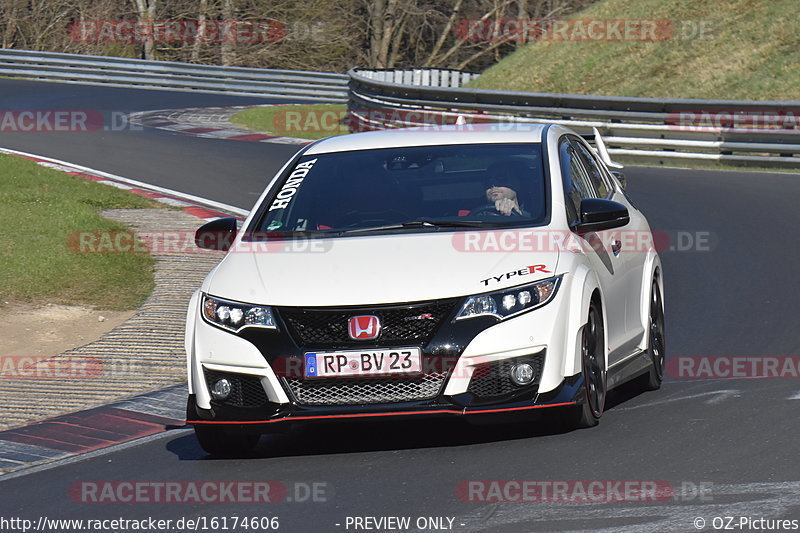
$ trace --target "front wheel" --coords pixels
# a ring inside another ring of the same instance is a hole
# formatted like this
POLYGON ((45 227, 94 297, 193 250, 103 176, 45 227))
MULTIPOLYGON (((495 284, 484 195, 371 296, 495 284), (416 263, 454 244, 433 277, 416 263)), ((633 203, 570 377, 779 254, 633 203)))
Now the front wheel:
POLYGON ((605 341, 601 308, 593 302, 590 306, 587 321, 583 329, 581 350, 582 356, 582 374, 584 385, 585 398, 583 403, 574 410, 574 426, 580 428, 591 427, 598 424, 604 410, 607 387, 605 363, 605 341))
POLYGON ((228 433, 224 428, 208 425, 198 424, 194 426, 195 434, 201 447, 212 456, 233 457, 247 454, 253 450, 259 441, 260 435, 256 434, 244 434, 228 433))

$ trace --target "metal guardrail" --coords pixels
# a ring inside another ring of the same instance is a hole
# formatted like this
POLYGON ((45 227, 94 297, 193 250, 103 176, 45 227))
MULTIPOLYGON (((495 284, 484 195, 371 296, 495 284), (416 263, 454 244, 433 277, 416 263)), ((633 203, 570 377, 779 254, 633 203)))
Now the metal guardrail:
POLYGON ((331 102, 347 102, 347 75, 331 73, 216 66, 174 62, 139 60, 135 59, 8 49, 0 49, 0 75, 31 79, 132 88, 164 89, 248 96, 266 96, 271 98, 331 102))
POLYGON ((595 126, 600 131, 615 158, 629 162, 714 162, 771 167, 800 167, 800 101, 753 101, 670 99, 513 92, 437 86, 420 81, 433 78, 433 72, 419 69, 398 75, 391 72, 354 69, 349 72, 349 107, 353 128, 360 131, 431 124, 453 123, 460 114, 469 123, 510 122, 563 124, 581 133, 589 133, 595 126), (737 128, 736 124, 761 123, 766 116, 785 118, 791 127, 757 128, 737 128), (683 125, 687 113, 694 113, 699 119, 683 125), (722 126, 717 123, 721 117, 727 117, 722 126), (410 79, 420 83, 405 83, 410 79))
POLYGON ((477 78, 480 74, 446 69, 398 69, 388 70, 381 70, 359 71, 360 75, 374 80, 406 85, 441 87, 448 87, 455 88, 460 87, 473 79, 477 78))

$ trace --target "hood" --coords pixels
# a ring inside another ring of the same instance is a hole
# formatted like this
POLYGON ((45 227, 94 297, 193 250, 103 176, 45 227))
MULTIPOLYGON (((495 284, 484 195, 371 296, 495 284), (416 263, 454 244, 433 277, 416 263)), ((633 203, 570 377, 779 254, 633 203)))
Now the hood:
POLYGON ((204 283, 203 290, 211 295, 242 302, 281 306, 341 306, 385 304, 457 297, 491 291, 551 277, 557 274, 559 251, 495 251, 499 248, 484 245, 492 240, 491 231, 420 233, 396 235, 376 235, 318 240, 315 244, 298 242, 297 251, 286 251, 292 240, 255 251, 249 243, 237 243, 204 283), (482 240, 483 246, 474 246, 475 239, 482 240))

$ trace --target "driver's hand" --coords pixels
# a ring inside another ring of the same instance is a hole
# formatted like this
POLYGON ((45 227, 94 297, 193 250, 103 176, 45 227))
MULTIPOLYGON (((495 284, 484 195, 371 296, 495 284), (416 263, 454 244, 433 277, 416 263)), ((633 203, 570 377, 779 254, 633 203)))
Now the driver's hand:
POLYGON ((496 210, 506 216, 510 216, 513 211, 521 215, 522 212, 516 200, 517 199, 502 198, 495 201, 495 206, 496 210))
POLYGON ((513 211, 521 215, 522 213, 517 200, 517 196, 515 191, 507 187, 490 187, 486 192, 487 199, 491 202, 493 202, 496 210, 506 216, 510 216, 513 211))

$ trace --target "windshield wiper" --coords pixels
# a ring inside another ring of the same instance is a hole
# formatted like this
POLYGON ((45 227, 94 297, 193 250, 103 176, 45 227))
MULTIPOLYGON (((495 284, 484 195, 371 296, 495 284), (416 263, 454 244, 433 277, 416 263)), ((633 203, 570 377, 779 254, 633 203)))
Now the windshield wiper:
POLYGON ((339 235, 351 234, 367 232, 374 232, 416 228, 432 228, 434 229, 456 227, 496 227, 506 225, 503 223, 469 220, 447 220, 443 221, 423 220, 416 220, 401 223, 388 225, 354 229, 338 232, 339 235))
POLYGON ((311 230, 260 230, 249 234, 250 240, 257 241, 267 241, 279 238, 310 237, 320 236, 331 233, 327 231, 311 230))

